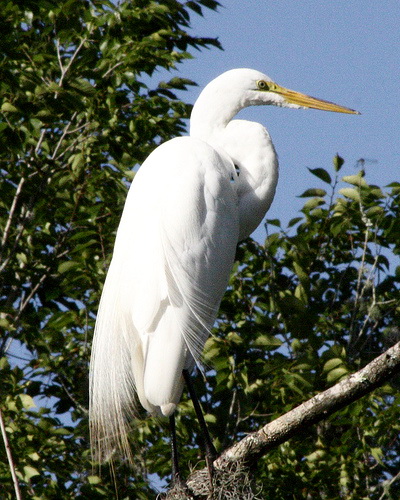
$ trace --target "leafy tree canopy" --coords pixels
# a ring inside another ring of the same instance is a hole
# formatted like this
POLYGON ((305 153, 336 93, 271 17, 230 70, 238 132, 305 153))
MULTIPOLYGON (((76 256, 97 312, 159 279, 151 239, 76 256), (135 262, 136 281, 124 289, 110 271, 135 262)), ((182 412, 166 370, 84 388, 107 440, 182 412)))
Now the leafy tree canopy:
MULTIPOLYGON (((201 15, 203 7, 213 9, 219 4, 212 0, 186 1, 90 1, 3 1, 0 23, 0 142, 0 225, 1 229, 0 266, 0 408, 19 486, 25 498, 114 498, 118 489, 118 498, 155 498, 156 492, 148 474, 166 477, 170 474, 169 446, 166 422, 145 419, 132 422, 132 444, 138 459, 133 470, 117 460, 114 470, 105 465, 100 477, 90 462, 87 419, 87 374, 91 340, 98 301, 132 170, 161 142, 182 133, 190 107, 177 99, 174 92, 194 83, 177 76, 153 86, 149 83, 157 68, 172 69, 189 56, 189 51, 219 45, 215 40, 188 35, 191 11, 201 15)), ((278 220, 268 221, 268 235, 263 246, 249 239, 238 247, 237 260, 228 291, 224 298, 215 335, 207 343, 205 353, 206 384, 199 379, 197 388, 205 408, 207 420, 218 451, 365 365, 399 338, 400 183, 394 183, 384 189, 369 184, 363 171, 339 179, 343 161, 337 156, 333 170, 318 168, 311 172, 326 186, 306 190, 303 210, 283 229, 278 220)), ((256 464, 256 487, 262 498, 286 499, 301 498, 397 498, 400 492, 399 379, 394 379, 376 391, 269 453, 256 464)), ((202 459, 192 405, 185 398, 179 408, 177 425, 185 474, 202 459)), ((0 447, 0 481, 4 498, 14 498, 14 487, 4 445, 0 447)))
MULTIPOLYGON (((220 45, 216 40, 188 34, 191 13, 201 14, 203 8, 215 9, 219 3, 213 0, 181 2, 174 0, 151 2, 142 0, 113 2, 107 0, 21 1, 2 1, 0 25, 0 90, 1 96, 0 147, 1 197, 0 203, 1 251, 0 277, 1 327, 0 349, 2 377, 1 402, 23 492, 42 498, 70 498, 79 492, 94 499, 97 489, 109 497, 114 491, 112 486, 101 487, 89 478, 87 414, 87 378, 89 347, 99 297, 132 170, 160 143, 185 131, 183 119, 189 115, 190 107, 177 99, 174 92, 195 84, 191 80, 175 77, 152 88, 147 83, 159 67, 170 71, 190 56, 190 50, 220 45), (23 359, 7 361, 7 356, 19 346, 23 359)), ((13 496, 7 462, 2 448, 0 483, 7 484, 7 493, 13 496)), ((129 486, 132 498, 142 490, 147 499, 148 486, 140 480, 129 486)))

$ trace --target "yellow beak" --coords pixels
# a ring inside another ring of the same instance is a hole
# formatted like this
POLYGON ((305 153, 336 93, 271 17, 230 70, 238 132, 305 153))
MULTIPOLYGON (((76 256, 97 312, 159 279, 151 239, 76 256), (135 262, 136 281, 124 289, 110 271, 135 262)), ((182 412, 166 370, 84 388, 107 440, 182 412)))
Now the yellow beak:
POLYGON ((277 85, 271 90, 279 94, 289 103, 304 107, 334 112, 353 114, 360 114, 360 113, 352 109, 346 107, 340 106, 331 102, 315 98, 277 85))

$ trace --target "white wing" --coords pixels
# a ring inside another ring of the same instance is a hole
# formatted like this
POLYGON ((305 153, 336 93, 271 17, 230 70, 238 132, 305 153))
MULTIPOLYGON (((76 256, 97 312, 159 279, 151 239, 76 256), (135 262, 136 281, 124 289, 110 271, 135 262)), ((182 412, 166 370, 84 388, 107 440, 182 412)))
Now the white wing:
POLYGON ((168 415, 173 412, 182 392, 182 369, 192 367, 199 357, 210 329, 214 322, 221 299, 227 285, 238 239, 239 224, 236 188, 231 179, 233 165, 202 140, 185 137, 172 140, 157 148, 142 165, 130 189, 118 231, 112 260, 104 287, 97 318, 91 365, 91 414, 93 447, 98 450, 98 458, 105 458, 117 444, 128 454, 125 417, 133 412, 133 388, 137 392, 140 402, 148 411, 168 415))

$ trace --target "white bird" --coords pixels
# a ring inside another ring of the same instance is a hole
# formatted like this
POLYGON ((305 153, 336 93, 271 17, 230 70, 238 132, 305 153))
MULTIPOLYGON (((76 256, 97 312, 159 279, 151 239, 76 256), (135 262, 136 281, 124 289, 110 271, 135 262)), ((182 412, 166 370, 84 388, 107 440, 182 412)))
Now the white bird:
POLYGON ((180 400, 184 382, 181 371, 191 371, 199 361, 204 344, 215 321, 220 303, 228 282, 237 243, 251 234, 261 222, 273 199, 278 178, 278 160, 270 135, 261 124, 232 118, 242 109, 254 105, 273 105, 291 108, 305 107, 345 113, 358 113, 353 110, 286 89, 273 82, 268 76, 252 69, 235 69, 222 74, 205 87, 194 105, 190 121, 190 136, 172 139, 155 149, 141 166, 131 185, 118 229, 113 256, 105 283, 97 316, 90 368, 90 414, 91 442, 95 458, 101 461, 110 457, 115 449, 130 457, 128 440, 129 420, 135 413, 134 393, 143 407, 152 414, 171 416, 180 400))

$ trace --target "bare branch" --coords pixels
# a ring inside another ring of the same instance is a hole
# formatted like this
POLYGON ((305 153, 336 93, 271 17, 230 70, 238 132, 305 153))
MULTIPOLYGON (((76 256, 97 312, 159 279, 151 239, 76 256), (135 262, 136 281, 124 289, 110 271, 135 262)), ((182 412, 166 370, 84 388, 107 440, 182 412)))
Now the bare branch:
POLYGON ((379 500, 383 500, 387 495, 388 490, 393 483, 400 479, 400 471, 396 474, 392 477, 393 478, 388 479, 382 483, 381 483, 380 487, 381 486, 383 490, 382 494, 379 498, 379 500))
MULTIPOLYGON (((285 442, 299 432, 307 430, 312 425, 327 418, 335 412, 366 395, 400 372, 400 341, 371 362, 362 369, 346 378, 334 386, 319 394, 268 424, 258 431, 250 434, 227 450, 214 462, 214 467, 219 470, 228 469, 231 463, 242 462, 250 465, 270 450, 285 442)), ((194 472, 189 478, 187 484, 193 495, 197 495, 197 490, 200 486, 199 481, 204 482, 204 470, 194 472)))
POLYGON ((15 495, 17 500, 22 500, 22 497, 16 473, 15 465, 13 459, 7 435, 2 412, 0 408, 0 426, 3 439, 5 447, 7 458, 9 465, 12 478, 13 479, 15 495))
POLYGON ((43 141, 44 137, 46 133, 46 129, 44 127, 41 132, 41 134, 39 139, 35 147, 35 154, 37 154, 40 148, 43 141))
POLYGON ((60 48, 60 44, 59 39, 56 39, 57 58, 58 60, 62 76, 64 73, 64 68, 61 57, 60 48))
POLYGON ((73 62, 84 44, 87 40, 85 36, 81 41, 75 51, 70 58, 67 65, 64 67, 62 63, 61 57, 59 40, 57 38, 56 42, 57 50, 57 54, 60 66, 61 71, 61 75, 59 83, 59 87, 62 87, 64 78, 66 74, 69 70, 73 62))
POLYGON ((112 73, 113 70, 124 63, 124 61, 120 61, 108 69, 104 75, 102 77, 103 79, 107 77, 108 77, 109 74, 112 73))
POLYGON ((69 127, 71 126, 72 122, 75 118, 77 114, 77 112, 74 112, 72 116, 70 121, 67 123, 59 140, 56 146, 52 156, 51 159, 54 160, 59 149, 65 137, 68 132, 69 127))
POLYGON ((18 313, 16 317, 18 320, 24 310, 39 288, 46 279, 48 276, 49 271, 50 273, 50 267, 47 267, 44 271, 39 280, 36 284, 31 290, 27 297, 23 300, 21 300, 21 302, 18 313))
POLYGON ((17 187, 10 210, 9 214, 3 235, 1 244, 3 248, 5 244, 6 243, 14 214, 16 207, 25 179, 26 178, 22 177, 17 187))
POLYGON ((400 371, 400 342, 391 348, 357 372, 349 376, 334 386, 321 393, 265 426, 261 430, 247 436, 243 440, 232 447, 223 454, 223 460, 248 460, 256 459, 271 449, 286 441, 299 431, 306 429, 311 425, 326 418, 335 412, 341 409, 365 395, 371 392, 400 371))

